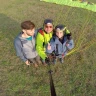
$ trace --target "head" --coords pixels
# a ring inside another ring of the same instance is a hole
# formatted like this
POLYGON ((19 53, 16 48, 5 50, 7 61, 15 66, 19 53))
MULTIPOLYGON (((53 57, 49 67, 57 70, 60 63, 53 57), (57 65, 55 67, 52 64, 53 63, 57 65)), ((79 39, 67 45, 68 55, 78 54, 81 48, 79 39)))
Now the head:
POLYGON ((29 36, 33 36, 34 34, 35 28, 35 24, 29 20, 30 21, 25 21, 21 23, 21 26, 22 30, 24 33, 25 34, 29 36))
POLYGON ((45 19, 44 22, 43 26, 46 33, 49 33, 53 31, 53 20, 49 19, 45 19))
POLYGON ((65 33, 66 27, 64 25, 60 24, 55 27, 55 32, 57 33, 55 33, 58 38, 62 38, 64 35, 64 31, 65 33))

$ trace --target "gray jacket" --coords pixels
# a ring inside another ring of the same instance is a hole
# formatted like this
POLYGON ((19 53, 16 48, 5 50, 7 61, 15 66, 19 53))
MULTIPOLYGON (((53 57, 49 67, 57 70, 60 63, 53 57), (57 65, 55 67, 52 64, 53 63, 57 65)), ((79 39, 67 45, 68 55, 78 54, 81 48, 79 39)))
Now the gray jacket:
POLYGON ((32 41, 30 41, 25 38, 21 37, 22 33, 22 31, 15 39, 14 41, 14 45, 16 50, 17 56, 19 56, 24 62, 29 59, 34 58, 38 55, 36 51, 35 44, 35 36, 32 37, 32 41))
POLYGON ((46 52, 48 53, 52 53, 54 50, 56 56, 57 54, 61 59, 62 56, 66 56, 66 55, 69 49, 70 51, 74 46, 74 44, 73 39, 69 40, 68 41, 67 36, 64 36, 63 40, 63 44, 59 41, 58 36, 57 38, 56 36, 52 38, 50 42, 51 48, 51 50, 48 50, 47 48, 46 52))

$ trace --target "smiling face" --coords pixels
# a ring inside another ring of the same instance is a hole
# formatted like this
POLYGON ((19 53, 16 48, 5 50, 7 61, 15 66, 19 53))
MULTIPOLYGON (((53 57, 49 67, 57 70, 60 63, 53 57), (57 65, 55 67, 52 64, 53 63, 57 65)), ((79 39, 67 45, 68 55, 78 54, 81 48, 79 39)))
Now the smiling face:
POLYGON ((52 32, 53 30, 53 24, 49 23, 48 23, 44 25, 44 30, 48 33, 52 32))
POLYGON ((27 30, 28 29, 23 29, 24 34, 26 34, 26 36, 33 36, 35 31, 35 28, 31 29, 27 30))
POLYGON ((64 36, 64 32, 62 30, 58 30, 57 28, 56 33, 56 35, 59 39, 63 37, 64 36))
POLYGON ((35 24, 29 20, 27 21, 25 21, 21 23, 21 27, 23 32, 22 37, 25 37, 26 38, 30 36, 33 36, 35 31, 35 24))

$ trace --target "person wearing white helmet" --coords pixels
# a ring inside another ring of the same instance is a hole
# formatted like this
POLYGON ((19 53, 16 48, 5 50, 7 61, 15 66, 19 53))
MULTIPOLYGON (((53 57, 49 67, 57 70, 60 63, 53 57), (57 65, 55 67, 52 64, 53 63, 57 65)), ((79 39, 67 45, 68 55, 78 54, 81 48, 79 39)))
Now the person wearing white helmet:
POLYGON ((68 30, 67 30, 65 25, 60 24, 56 26, 55 29, 55 36, 53 36, 53 37, 50 41, 47 46, 47 51, 46 49, 47 53, 51 54, 50 53, 54 52, 54 53, 56 57, 54 60, 54 65, 56 62, 57 58, 59 58, 61 63, 65 62, 64 61, 64 59, 63 59, 66 55, 68 51, 72 49, 74 47, 74 43, 72 37, 71 36, 71 32, 68 30))

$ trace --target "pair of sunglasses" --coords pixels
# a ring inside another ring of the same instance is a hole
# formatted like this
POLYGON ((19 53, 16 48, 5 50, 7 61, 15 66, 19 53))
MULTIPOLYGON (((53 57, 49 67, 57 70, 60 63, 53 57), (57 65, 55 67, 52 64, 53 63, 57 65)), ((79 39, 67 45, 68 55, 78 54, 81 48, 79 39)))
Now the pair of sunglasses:
POLYGON ((45 26, 45 28, 53 28, 53 26, 45 26))

